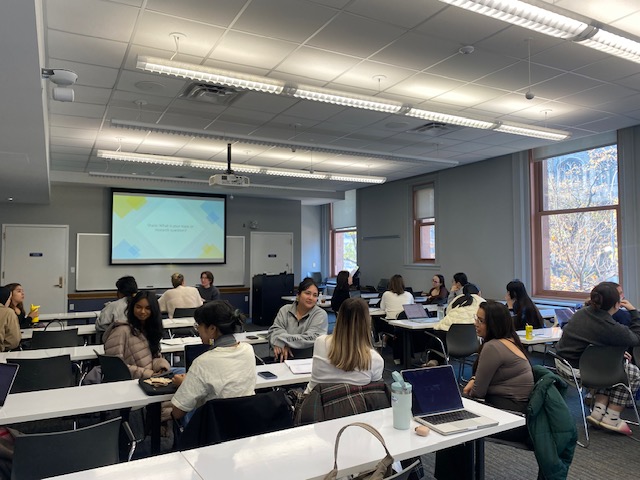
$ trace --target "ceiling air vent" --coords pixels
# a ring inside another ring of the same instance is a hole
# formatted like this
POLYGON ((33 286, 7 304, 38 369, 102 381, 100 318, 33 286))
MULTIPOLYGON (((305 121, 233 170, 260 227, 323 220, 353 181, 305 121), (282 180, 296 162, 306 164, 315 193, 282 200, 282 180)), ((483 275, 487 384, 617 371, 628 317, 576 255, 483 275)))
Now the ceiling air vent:
POLYGON ((181 97, 186 99, 210 103, 218 105, 229 105, 239 98, 245 92, 240 92, 234 88, 220 85, 216 85, 194 82, 187 85, 187 86, 180 95, 181 97))
POLYGON ((453 131, 459 129, 457 127, 440 122, 430 122, 407 131, 409 133, 420 134, 432 136, 437 136, 452 132, 453 131))

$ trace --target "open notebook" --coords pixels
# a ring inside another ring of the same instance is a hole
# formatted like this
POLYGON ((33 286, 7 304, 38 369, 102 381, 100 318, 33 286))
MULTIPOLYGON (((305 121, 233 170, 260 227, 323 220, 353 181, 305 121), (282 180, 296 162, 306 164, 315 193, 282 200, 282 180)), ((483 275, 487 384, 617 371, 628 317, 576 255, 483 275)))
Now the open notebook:
POLYGON ((306 358, 308 359, 289 360, 285 360, 284 364, 286 364, 293 374, 310 374, 312 370, 312 358, 306 358))

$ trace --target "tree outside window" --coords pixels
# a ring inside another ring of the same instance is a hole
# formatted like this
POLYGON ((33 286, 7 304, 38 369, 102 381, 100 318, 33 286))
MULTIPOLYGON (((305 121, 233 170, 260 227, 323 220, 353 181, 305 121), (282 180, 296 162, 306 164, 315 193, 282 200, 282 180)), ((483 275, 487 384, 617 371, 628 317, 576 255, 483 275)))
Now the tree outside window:
POLYGON ((334 231, 333 240, 333 261, 334 267, 333 275, 337 275, 342 270, 352 271, 356 267, 357 263, 357 232, 354 228, 350 230, 344 230, 334 231))
POLYGON ((582 297, 601 281, 619 281, 620 276, 618 242, 618 218, 619 214, 617 145, 612 145, 550 158, 535 162, 533 167, 535 184, 534 193, 534 273, 537 294, 545 294, 582 297))

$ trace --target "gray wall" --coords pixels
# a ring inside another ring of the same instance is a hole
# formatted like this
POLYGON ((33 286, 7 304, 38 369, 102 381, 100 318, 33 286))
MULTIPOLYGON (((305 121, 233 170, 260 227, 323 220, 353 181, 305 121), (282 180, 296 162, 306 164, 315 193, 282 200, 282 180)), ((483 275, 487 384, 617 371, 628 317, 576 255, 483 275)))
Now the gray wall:
MULTIPOLYGON (((358 190, 358 260, 361 268, 363 284, 377 285, 379 279, 399 273, 414 290, 427 288, 433 274, 443 273, 449 286, 454 272, 465 271, 471 281, 478 284, 486 298, 503 299, 505 292, 505 286, 512 278, 521 278, 530 289, 531 282, 530 205, 528 151, 514 154, 421 176, 358 190), (412 218, 412 186, 434 181, 436 188, 436 263, 432 265, 417 265, 412 262, 411 222, 412 218)), ((619 173, 622 236, 619 240, 623 273, 622 281, 626 296, 632 301, 640 303, 640 272, 638 267, 640 260, 640 167, 640 126, 618 131, 619 173)), ((557 148, 570 148, 575 144, 573 151, 589 147, 584 144, 590 140, 584 138, 557 148)))
POLYGON ((402 274, 406 285, 417 291, 428 287, 434 274, 443 273, 449 286, 453 273, 464 270, 471 281, 479 285, 484 295, 493 298, 502 298, 504 287, 514 274, 513 247, 514 243, 513 214, 512 162, 510 156, 445 170, 436 173, 358 190, 358 208, 359 262, 362 274, 362 283, 376 286, 380 278, 387 278, 396 273, 402 274), (436 263, 431 265, 412 264, 412 186, 434 181, 436 189, 436 263))
MULTIPOLYGON (((74 268, 76 256, 76 233, 109 233, 110 225, 110 189, 101 187, 63 186, 53 185, 51 191, 51 203, 47 205, 12 204, 3 206, 0 212, 0 224, 36 224, 69 225, 69 266, 74 268)), ((294 237, 294 262, 293 271, 298 273, 301 262, 301 205, 299 201, 234 196, 227 203, 227 235, 245 236, 245 266, 249 266, 250 238, 250 221, 257 221, 258 231, 279 232, 292 232, 294 237)), ((69 273, 68 293, 75 293, 75 274, 69 273)), ((250 286, 249 272, 246 268, 245 285, 250 286)))
POLYGON ((321 221, 321 216, 322 210, 320 206, 302 206, 301 211, 301 260, 300 277, 303 278, 310 272, 317 271, 321 271, 323 276, 327 276, 323 271, 322 267, 321 248, 321 234, 322 230, 321 221))

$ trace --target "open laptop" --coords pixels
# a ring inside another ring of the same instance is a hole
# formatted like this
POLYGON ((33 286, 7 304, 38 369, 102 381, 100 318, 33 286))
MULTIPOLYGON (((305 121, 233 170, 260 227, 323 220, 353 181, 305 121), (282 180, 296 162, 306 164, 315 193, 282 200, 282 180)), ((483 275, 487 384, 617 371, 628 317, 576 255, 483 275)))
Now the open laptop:
POLYGON ((455 377, 453 367, 449 365, 443 365, 438 367, 429 367, 402 371, 403 378, 412 385, 412 411, 415 421, 424 425, 443 435, 448 435, 497 425, 499 422, 490 418, 476 414, 464 409, 459 389, 455 377))
POLYGON ((403 304, 403 309, 406 315, 407 319, 416 322, 430 322, 435 321, 429 317, 428 314, 423 305, 419 304, 403 304))
POLYGON ((18 371, 20 365, 8 363, 0 363, 0 407, 4 406, 7 397, 10 392, 18 371))

